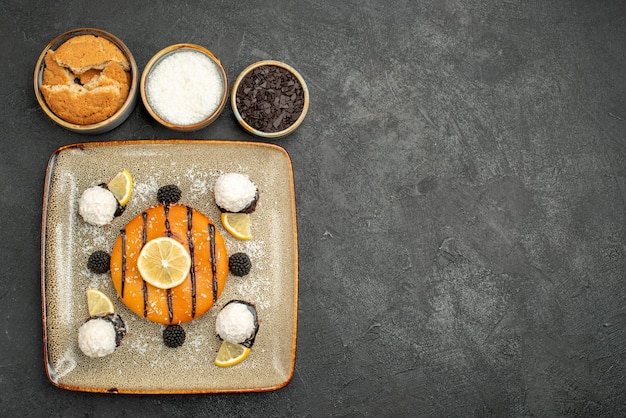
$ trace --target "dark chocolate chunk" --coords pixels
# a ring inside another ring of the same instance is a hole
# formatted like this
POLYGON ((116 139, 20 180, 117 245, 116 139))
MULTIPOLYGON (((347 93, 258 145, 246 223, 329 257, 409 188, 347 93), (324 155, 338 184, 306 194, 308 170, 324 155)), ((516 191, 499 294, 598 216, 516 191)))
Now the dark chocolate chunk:
POLYGON ((278 66, 268 65, 256 68, 242 79, 236 93, 236 106, 243 120, 254 129, 268 133, 283 131, 292 125, 302 113, 304 105, 304 93, 302 87, 295 76, 290 72, 278 66))

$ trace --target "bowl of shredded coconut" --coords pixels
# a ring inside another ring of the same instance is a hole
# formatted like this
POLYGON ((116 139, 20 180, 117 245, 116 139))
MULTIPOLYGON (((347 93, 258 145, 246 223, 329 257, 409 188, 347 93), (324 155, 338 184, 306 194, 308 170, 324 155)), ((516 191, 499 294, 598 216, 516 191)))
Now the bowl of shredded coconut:
POLYGON ((224 108, 228 95, 228 80, 225 68, 212 52, 201 46, 183 43, 172 45, 161 50, 150 59, 143 72, 140 83, 140 92, 143 103, 149 114, 161 124, 171 129, 181 131, 191 131, 204 128, 215 120, 224 108))

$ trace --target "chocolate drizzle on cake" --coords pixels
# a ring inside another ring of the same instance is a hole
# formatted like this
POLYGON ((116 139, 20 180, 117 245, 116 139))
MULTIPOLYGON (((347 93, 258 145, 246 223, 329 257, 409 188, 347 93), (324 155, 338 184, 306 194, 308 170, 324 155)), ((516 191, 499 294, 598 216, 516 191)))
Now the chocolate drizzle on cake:
MULTIPOLYGON (((166 231, 166 236, 171 238, 172 234, 171 227, 169 217, 169 203, 165 203, 164 206, 165 225, 166 231)), ((172 323, 173 319, 173 308, 172 293, 172 289, 167 289, 167 298, 168 314, 169 322, 172 323)))
MULTIPOLYGON (((144 304, 143 312, 143 316, 147 318, 148 310, 149 297, 147 284, 144 279, 142 282, 142 292, 144 304)), ((142 214, 143 225, 142 228, 142 244, 141 248, 143 249, 147 241, 147 228, 148 214, 144 211, 142 214)))
POLYGON ((148 288, 146 282, 144 281, 142 285, 142 290, 144 305, 143 312, 143 316, 147 318, 148 312, 148 303, 149 299, 148 288))
POLYGON ((167 237, 171 237, 172 236, 171 227, 169 219, 169 204, 165 202, 164 207, 165 224, 166 230, 166 235, 167 237))
POLYGON ((210 249, 211 268, 212 274, 212 285, 213 301, 216 302, 218 295, 217 270, 216 256, 215 245, 215 226, 211 222, 208 226, 209 231, 210 249))
POLYGON ((191 260, 190 275, 191 285, 192 307, 192 317, 196 318, 195 317, 196 305, 196 284, 195 265, 194 248, 192 228, 193 214, 193 209, 187 205, 187 219, 188 225, 187 232, 188 244, 190 255, 191 260))
POLYGON ((143 248, 147 242, 147 226, 148 216, 147 212, 143 211, 142 214, 143 225, 142 230, 142 247, 140 248, 143 248))
MULTIPOLYGON (((190 273, 191 287, 191 314, 195 319, 196 313, 197 287, 196 281, 195 258, 195 248, 193 238, 193 216, 194 208, 185 205, 187 217, 187 235, 188 245, 191 261, 190 273)), ((217 281, 216 272, 215 249, 214 241, 215 237, 215 226, 209 223, 210 256, 211 254, 212 288, 213 300, 217 301, 217 281)), ((149 290, 146 282, 144 279, 142 284, 143 302, 144 302, 143 313, 144 318, 148 316, 149 298, 149 290)), ((144 211, 142 214, 142 241, 141 248, 145 247, 147 241, 148 213, 144 211)), ((166 234, 170 238, 172 234, 169 218, 169 203, 163 204, 165 220, 166 234)), ((172 323, 173 319, 173 299, 171 289, 167 289, 167 301, 169 322, 172 323)))
POLYGON ((173 314, 172 295, 172 289, 167 289, 167 298, 168 312, 169 322, 172 323, 173 318, 173 314))
POLYGON ((120 233, 121 237, 121 259, 122 257, 121 266, 121 285, 120 294, 123 299, 124 295, 125 282, 126 264, 126 231, 121 229, 120 233))

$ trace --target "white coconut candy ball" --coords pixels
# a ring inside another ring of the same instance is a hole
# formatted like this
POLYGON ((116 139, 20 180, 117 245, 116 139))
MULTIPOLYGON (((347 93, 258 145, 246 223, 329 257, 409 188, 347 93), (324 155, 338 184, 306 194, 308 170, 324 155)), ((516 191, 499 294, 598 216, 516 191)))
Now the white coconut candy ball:
POLYGON ((98 226, 103 226, 108 224, 113 220, 118 204, 116 198, 109 190, 99 186, 94 186, 85 190, 81 196, 79 202, 79 213, 86 222, 98 226))
POLYGON ((257 195, 257 187, 246 175, 238 173, 227 173, 220 176, 216 181, 214 188, 214 195, 216 204, 225 211, 237 213, 243 210, 254 201, 257 195))
POLYGON ((112 323, 102 318, 93 318, 84 323, 78 330, 78 345, 82 352, 87 356, 96 358, 106 356, 111 354, 115 351, 116 345, 116 332, 112 323))
POLYGON ((237 302, 229 302, 218 314, 216 320, 216 332, 222 339, 235 344, 240 344, 249 338, 253 336, 256 328, 254 315, 246 304, 237 302))

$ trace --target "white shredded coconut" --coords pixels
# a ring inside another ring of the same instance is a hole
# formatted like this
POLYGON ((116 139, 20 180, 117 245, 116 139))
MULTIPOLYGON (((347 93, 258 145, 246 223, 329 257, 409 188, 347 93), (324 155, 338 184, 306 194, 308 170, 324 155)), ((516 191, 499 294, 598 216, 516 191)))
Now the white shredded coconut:
POLYGON ((214 195, 216 204, 223 209, 229 212, 239 212, 248 206, 254 199, 257 192, 257 187, 246 175, 238 173, 227 173, 220 176, 216 181, 214 187, 214 195))
POLYGON ((51 377, 55 380, 60 379, 74 370, 77 366, 77 362, 73 355, 73 350, 67 349, 63 354, 54 367, 50 367, 49 369, 51 377))
POLYGON ((224 81, 216 63, 209 57, 198 51, 182 49, 164 56, 151 70, 146 82, 146 93, 149 104, 159 116, 170 123, 182 125, 190 125, 201 122, 207 118, 216 111, 222 98, 224 81))
POLYGON ((79 200, 79 213, 86 222, 98 226, 103 226, 108 224, 113 220, 117 207, 117 201, 113 194, 108 190, 99 186, 93 186, 84 191, 79 200))
POLYGON ((103 357, 113 353, 116 347, 116 333, 113 324, 101 318, 94 318, 84 323, 78 330, 78 341, 79 347, 84 354, 90 357, 103 357))
POLYGON ((222 339, 236 344, 241 343, 253 335, 255 329, 254 316, 246 304, 233 302, 226 305, 218 314, 216 320, 216 332, 222 339))

